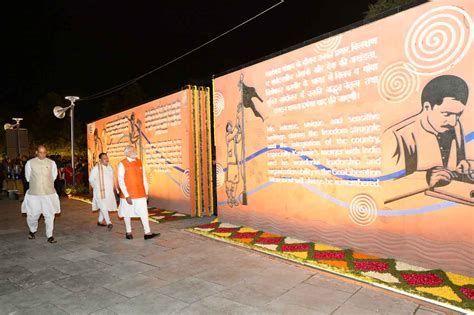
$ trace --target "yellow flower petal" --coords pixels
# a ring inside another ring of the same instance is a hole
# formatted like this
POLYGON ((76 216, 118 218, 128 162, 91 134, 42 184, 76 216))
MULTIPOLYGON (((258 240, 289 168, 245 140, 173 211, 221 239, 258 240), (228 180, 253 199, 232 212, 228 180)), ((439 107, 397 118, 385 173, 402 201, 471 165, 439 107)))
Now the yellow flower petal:
POLYGON ((214 235, 222 237, 229 237, 233 234, 231 233, 211 233, 214 235))
POLYGON ((315 244, 315 247, 314 245, 315 250, 319 251, 334 250, 341 250, 341 248, 331 246, 322 244, 315 244))
POLYGON ((474 284, 474 278, 472 278, 465 276, 457 274, 452 273, 450 272, 446 272, 446 274, 453 284, 460 286, 468 285, 470 284, 474 284))
POLYGON ((429 293, 433 295, 457 302, 462 302, 461 298, 449 287, 448 286, 444 286, 442 287, 423 287, 415 288, 419 291, 429 293))
POLYGON ((287 254, 292 255, 303 259, 307 259, 308 255, 309 254, 305 251, 303 252, 290 252, 287 254))
POLYGON ((242 228, 237 232, 244 233, 249 233, 258 232, 258 230, 251 228, 244 227, 242 228))

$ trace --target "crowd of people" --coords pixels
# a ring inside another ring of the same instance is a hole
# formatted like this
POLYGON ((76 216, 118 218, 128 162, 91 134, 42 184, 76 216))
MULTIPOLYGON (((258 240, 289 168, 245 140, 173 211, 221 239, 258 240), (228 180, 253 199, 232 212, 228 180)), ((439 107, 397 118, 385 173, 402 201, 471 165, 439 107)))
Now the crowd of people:
MULTIPOLYGON (((5 191, 9 189, 8 184, 8 180, 15 180, 23 186, 19 190, 26 192, 28 189, 28 183, 25 177, 25 166, 28 160, 32 158, 25 155, 19 156, 15 159, 11 159, 6 156, 1 157, 0 170, 0 188, 5 191)), ((63 157, 60 155, 50 155, 49 158, 55 162, 58 174, 54 183, 54 185, 56 192, 59 196, 63 196, 65 193, 65 189, 66 185, 73 185, 73 170, 70 157, 63 157)), ((79 156, 76 157, 75 170, 76 186, 82 186, 86 187, 89 185, 88 180, 87 160, 83 157, 79 156)))

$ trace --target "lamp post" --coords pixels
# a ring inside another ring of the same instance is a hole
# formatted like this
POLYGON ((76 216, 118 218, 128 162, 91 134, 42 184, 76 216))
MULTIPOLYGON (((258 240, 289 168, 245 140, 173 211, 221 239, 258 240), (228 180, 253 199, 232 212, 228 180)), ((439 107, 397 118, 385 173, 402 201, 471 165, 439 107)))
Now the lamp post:
POLYGON ((53 113, 57 118, 61 119, 65 117, 66 110, 70 110, 70 114, 71 144, 71 161, 72 171, 73 183, 74 187, 76 184, 75 172, 74 153, 74 113, 75 101, 79 100, 79 97, 75 96, 67 96, 64 98, 70 101, 70 106, 66 107, 57 106, 53 108, 53 113))

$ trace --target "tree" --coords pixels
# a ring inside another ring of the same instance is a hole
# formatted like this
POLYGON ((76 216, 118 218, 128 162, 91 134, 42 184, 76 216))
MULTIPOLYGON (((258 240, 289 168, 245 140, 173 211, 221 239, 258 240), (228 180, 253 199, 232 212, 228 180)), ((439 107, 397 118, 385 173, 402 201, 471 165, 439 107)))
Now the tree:
POLYGON ((406 4, 410 2, 412 2, 412 0, 378 0, 373 4, 369 4, 369 9, 366 13, 366 18, 374 17, 375 16, 395 7, 406 4))

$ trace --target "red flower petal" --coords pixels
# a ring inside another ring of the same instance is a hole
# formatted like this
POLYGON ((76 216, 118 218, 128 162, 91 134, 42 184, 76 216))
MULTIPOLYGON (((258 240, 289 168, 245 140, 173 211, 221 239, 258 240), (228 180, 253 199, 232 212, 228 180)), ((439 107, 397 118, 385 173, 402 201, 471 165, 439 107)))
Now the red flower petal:
POLYGON ((367 271, 373 271, 384 272, 388 270, 389 269, 389 265, 387 263, 383 262, 354 262, 354 266, 356 270, 367 271))
POLYGON ((233 232, 238 230, 238 228, 218 228, 212 232, 217 233, 226 233, 233 232))
POLYGON ((443 284, 444 280, 435 274, 404 274, 402 273, 401 275, 409 285, 420 286, 437 286, 443 284))
POLYGON ((272 244, 276 245, 279 244, 282 238, 261 238, 257 240, 256 243, 261 244, 272 244))
POLYGON ((257 234, 256 232, 246 232, 244 233, 237 233, 232 237, 235 238, 255 238, 257 234))
POLYGON ((470 288, 468 288, 462 287, 464 288, 460 288, 460 291, 467 297, 472 300, 474 300, 474 289, 470 288))
POLYGON ((217 228, 219 224, 217 223, 209 223, 211 224, 206 224, 198 226, 197 227, 197 228, 206 229, 217 228))
POLYGON ((345 252, 341 251, 324 251, 322 252, 316 252, 314 253, 314 257, 315 259, 324 260, 345 259, 345 252))
POLYGON ((310 244, 284 244, 281 249, 283 252, 300 251, 306 251, 310 249, 310 244))

